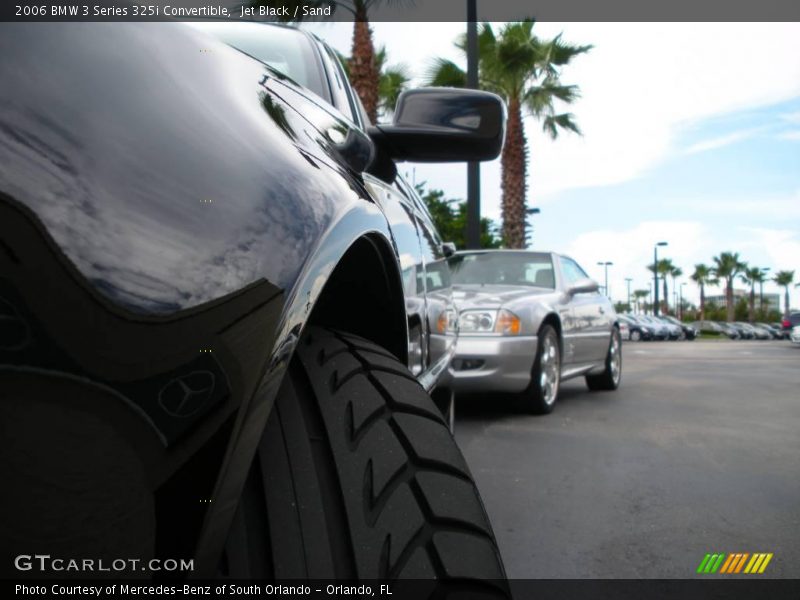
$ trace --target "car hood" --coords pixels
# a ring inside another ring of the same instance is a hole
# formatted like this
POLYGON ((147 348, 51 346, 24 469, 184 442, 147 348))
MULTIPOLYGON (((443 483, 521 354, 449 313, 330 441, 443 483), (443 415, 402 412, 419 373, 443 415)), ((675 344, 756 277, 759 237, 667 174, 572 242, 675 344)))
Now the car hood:
POLYGON ((555 294, 553 289, 524 286, 494 285, 464 284, 454 284, 453 289, 453 298, 460 311, 472 308, 497 308, 522 299, 540 297, 555 294))

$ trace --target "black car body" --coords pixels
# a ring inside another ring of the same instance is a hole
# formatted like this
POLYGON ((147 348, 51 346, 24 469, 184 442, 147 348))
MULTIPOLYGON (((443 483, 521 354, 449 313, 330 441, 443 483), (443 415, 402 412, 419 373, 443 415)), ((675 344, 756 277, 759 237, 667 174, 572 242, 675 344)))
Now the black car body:
MULTIPOLYGON (((444 245, 416 193, 395 171, 394 158, 413 158, 430 131, 424 128, 425 114, 415 115, 422 124, 398 133, 402 123, 368 131, 356 98, 333 54, 322 42, 294 31, 329 92, 325 99, 297 85, 284 74, 184 24, 5 24, 0 31, 0 422, 5 496, 15 510, 3 509, 3 562, 8 567, 7 552, 23 550, 38 538, 38 548, 66 556, 121 556, 193 557, 196 577, 215 573, 245 507, 238 500, 256 480, 252 497, 268 496, 286 482, 281 476, 259 491, 272 451, 266 430, 277 422, 274 407, 286 402, 281 416, 287 465, 305 452, 287 428, 289 418, 305 423, 309 433, 302 440, 328 439, 331 456, 319 459, 330 474, 305 486, 312 494, 338 468, 321 511, 336 510, 342 522, 377 502, 375 511, 391 504, 389 492, 407 490, 386 477, 427 472, 469 482, 469 473, 416 380, 428 392, 444 388, 456 330, 444 245), (355 382, 381 392, 368 396, 348 394, 341 416, 329 416, 323 403, 291 418, 296 409, 285 398, 335 394, 355 382), (385 433, 373 456, 363 454, 375 426, 385 433), (350 478, 364 494, 335 496, 350 478), (442 454, 416 446, 424 439, 440 439, 442 454), (385 451, 408 455, 408 463, 389 462, 385 451), (301 386, 288 377, 298 368, 307 382, 301 386), (349 431, 350 447, 336 437, 349 431), (402 403, 390 397, 407 388, 402 403)), ((361 515, 362 529, 348 532, 356 549, 347 564, 295 559, 292 548, 278 541, 267 573, 260 562, 246 573, 273 577, 347 576, 352 578, 419 576, 407 569, 418 507, 379 535, 383 515, 361 515)), ((425 91, 426 106, 478 117, 481 131, 448 129, 447 115, 438 115, 440 131, 425 144, 427 160, 476 160, 497 156, 503 139, 503 103, 496 96, 477 92, 425 91)), ((270 516, 270 535, 286 527, 286 541, 300 540, 312 533, 292 512, 270 516)), ((320 544, 336 547, 339 537, 316 530, 320 544)), ((499 558, 486 573, 502 577, 499 558)), ((470 576, 456 567, 438 576, 470 576)), ((494 545, 487 521, 483 541, 494 545)), ((420 503, 424 488, 412 488, 420 503)))

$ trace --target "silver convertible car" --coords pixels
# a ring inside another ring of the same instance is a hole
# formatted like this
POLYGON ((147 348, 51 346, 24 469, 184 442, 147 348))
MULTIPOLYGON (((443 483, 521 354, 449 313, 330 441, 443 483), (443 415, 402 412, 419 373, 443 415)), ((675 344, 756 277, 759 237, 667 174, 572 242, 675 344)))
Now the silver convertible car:
POLYGON ((573 259, 555 253, 507 250, 457 252, 451 259, 454 296, 459 312, 460 332, 455 357, 451 365, 454 389, 457 394, 496 392, 515 393, 530 412, 543 414, 551 411, 556 400, 561 381, 584 375, 590 390, 614 390, 619 386, 622 366, 621 341, 618 319, 610 300, 598 292, 598 286, 573 259))

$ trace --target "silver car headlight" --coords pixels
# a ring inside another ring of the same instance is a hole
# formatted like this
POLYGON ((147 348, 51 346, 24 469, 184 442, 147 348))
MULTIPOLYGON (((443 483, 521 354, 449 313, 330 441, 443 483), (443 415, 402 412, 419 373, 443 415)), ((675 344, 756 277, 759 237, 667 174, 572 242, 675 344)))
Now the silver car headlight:
POLYGON ((519 317, 510 311, 503 309, 498 310, 467 310, 461 313, 460 318, 460 332, 467 334, 471 334, 519 335, 521 332, 521 321, 519 317))
POLYGON ((462 312, 460 316, 460 330, 465 333, 494 333, 495 321, 497 317, 497 311, 483 310, 472 310, 462 312))

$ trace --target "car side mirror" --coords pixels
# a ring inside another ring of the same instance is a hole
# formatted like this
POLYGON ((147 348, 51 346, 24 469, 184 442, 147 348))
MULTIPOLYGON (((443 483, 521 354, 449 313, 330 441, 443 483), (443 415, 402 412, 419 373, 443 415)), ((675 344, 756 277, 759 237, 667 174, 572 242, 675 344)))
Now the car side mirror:
POLYGON ((492 160, 497 157, 502 149, 505 133, 506 110, 504 101, 497 95, 484 91, 449 88, 420 88, 403 92, 398 99, 392 123, 369 127, 369 135, 393 160, 420 162, 456 162, 492 160))
POLYGON ((455 243, 451 242, 444 242, 441 246, 441 250, 446 259, 454 255, 456 251, 456 247, 455 243))
POLYGON ((573 295, 581 293, 588 293, 597 292, 599 289, 599 284, 595 281, 589 278, 585 278, 578 280, 573 284, 568 287, 567 292, 568 294, 573 295))

